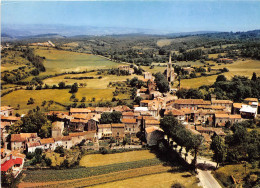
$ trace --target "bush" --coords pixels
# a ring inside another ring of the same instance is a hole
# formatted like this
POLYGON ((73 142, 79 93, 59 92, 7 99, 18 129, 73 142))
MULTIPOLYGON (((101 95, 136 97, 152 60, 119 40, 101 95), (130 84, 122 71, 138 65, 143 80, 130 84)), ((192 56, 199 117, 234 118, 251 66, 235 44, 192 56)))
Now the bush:
POLYGON ((179 183, 175 183, 170 187, 173 188, 185 188, 185 186, 179 183))
POLYGON ((54 152, 62 154, 64 154, 64 150, 63 146, 57 146, 55 150, 54 151, 54 152))
POLYGON ((35 155, 35 153, 29 152, 26 154, 26 158, 28 159, 32 159, 35 155))
POLYGON ((47 166, 51 166, 52 162, 50 158, 45 158, 45 162, 47 166))
POLYGON ((107 154, 108 152, 108 150, 106 148, 102 147, 99 149, 99 152, 102 154, 107 154))

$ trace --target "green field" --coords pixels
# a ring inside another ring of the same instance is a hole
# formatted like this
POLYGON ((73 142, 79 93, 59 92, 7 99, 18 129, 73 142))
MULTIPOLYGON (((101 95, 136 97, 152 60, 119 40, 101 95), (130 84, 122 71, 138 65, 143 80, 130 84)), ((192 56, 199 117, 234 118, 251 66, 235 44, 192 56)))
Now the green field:
POLYGON ((133 75, 124 76, 108 75, 97 75, 97 72, 89 72, 91 73, 77 74, 69 74, 55 77, 46 79, 43 81, 45 84, 52 85, 56 85, 60 82, 64 82, 68 85, 70 85, 76 82, 79 84, 81 83, 85 83, 87 84, 86 88, 101 89, 106 89, 109 84, 109 82, 126 81, 126 79, 131 79, 134 77, 142 78, 141 77, 143 76, 133 75), (76 77, 94 77, 94 79, 84 79, 80 80, 72 79, 65 79, 65 77, 71 77, 69 78, 76 77), (102 76, 101 80, 97 78, 100 76, 102 76))
POLYGON ((141 151, 134 151, 121 153, 109 154, 105 155, 99 154, 87 155, 85 156, 81 159, 80 164, 82 166, 89 167, 100 166, 118 163, 128 162, 141 160, 148 159, 152 159, 156 157, 154 154, 149 152, 149 150, 145 150, 141 151))
MULTIPOLYGON (((229 79, 236 75, 251 77, 254 71, 259 77, 260 73, 260 61, 258 60, 246 59, 245 61, 241 60, 238 60, 231 64, 223 64, 219 65, 215 63, 216 66, 213 66, 212 69, 218 69, 226 67, 230 71, 223 74, 229 79)), ((209 85, 214 83, 217 77, 217 75, 212 75, 214 76, 202 77, 190 79, 187 79, 181 80, 181 87, 188 88, 196 88, 201 86, 202 85, 209 85)))
POLYGON ((131 188, 134 184, 134 187, 141 188, 170 188, 173 184, 178 183, 179 183, 188 188, 189 187, 195 188, 198 187, 197 182, 198 181, 195 176, 191 176, 190 173, 186 172, 182 173, 176 173, 164 172, 166 173, 155 174, 142 176, 140 177, 125 179, 127 180, 117 181, 113 182, 94 186, 94 188, 100 188, 121 187, 127 187, 131 188))
POLYGON ((73 52, 63 50, 59 50, 52 48, 46 48, 43 47, 39 48, 35 48, 35 53, 46 58, 44 65, 46 68, 46 72, 40 74, 42 75, 46 75, 65 72, 74 71, 81 71, 97 69, 111 68, 116 67, 121 64, 119 64, 108 60, 100 56, 99 56, 88 54, 73 52))
POLYGON ((27 66, 26 64, 30 63, 29 61, 21 56, 24 53, 17 51, 15 51, 7 50, 5 55, 2 54, 1 61, 1 72, 6 71, 13 71, 11 70, 16 69, 22 66, 27 66))
MULTIPOLYGON (((21 90, 15 91, 2 97, 1 100, 2 105, 10 105, 13 107, 17 107, 18 103, 20 105, 20 109, 16 111, 19 113, 25 113, 29 110, 41 105, 44 100, 48 101, 52 100, 66 105, 74 103, 70 101, 71 93, 69 93, 69 89, 46 89, 44 90, 21 90), (35 99, 35 103, 30 105, 27 105, 27 101, 31 98, 35 99)), ((115 91, 115 89, 97 89, 79 88, 78 93, 77 91, 76 96, 79 100, 79 101, 83 98, 81 97, 86 97, 86 102, 90 102, 91 101, 94 96, 96 100, 96 102, 101 101, 110 101, 113 97, 113 91, 115 91)), ((54 104, 49 107, 48 106, 48 110, 65 110, 65 108, 64 107, 59 105, 54 104)), ((119 94, 119 95, 115 97, 121 99, 130 98, 125 94, 126 95, 119 94)))
POLYGON ((23 179, 19 186, 20 187, 25 187, 27 186, 32 187, 36 186, 41 187, 83 187, 87 186, 106 187, 170 187, 175 183, 179 183, 187 187, 197 187, 198 179, 190 174, 189 172, 184 172, 177 166, 174 167, 162 164, 164 163, 156 158, 155 154, 151 153, 147 150, 140 151, 136 151, 121 153, 101 155, 102 154, 90 154, 82 157, 80 164, 87 167, 61 170, 51 170, 25 171, 26 176, 23 179))

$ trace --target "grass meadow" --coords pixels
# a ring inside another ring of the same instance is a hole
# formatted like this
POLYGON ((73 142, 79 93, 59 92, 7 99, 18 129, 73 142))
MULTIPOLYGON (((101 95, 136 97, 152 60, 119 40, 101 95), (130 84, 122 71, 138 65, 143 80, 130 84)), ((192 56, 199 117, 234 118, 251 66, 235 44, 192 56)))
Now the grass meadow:
POLYGON ((128 162, 141 160, 148 159, 152 159, 156 157, 154 154, 149 152, 149 150, 144 150, 140 151, 133 151, 121 153, 109 154, 105 155, 99 154, 86 155, 83 157, 82 158, 80 162, 80 166, 90 167, 106 165, 118 163, 128 162))
MULTIPOLYGON (((226 67, 230 71, 223 74, 229 79, 236 75, 243 76, 245 76, 251 78, 251 77, 254 71, 258 75, 260 75, 260 61, 258 60, 246 59, 245 61, 238 59, 240 60, 238 60, 231 64, 223 64, 219 65, 215 63, 215 66, 212 67, 212 69, 218 69, 226 67)), ((214 76, 202 77, 190 79, 187 79, 181 80, 181 87, 186 88, 197 88, 203 85, 210 85, 214 83, 217 77, 217 75, 212 75, 214 76)))
POLYGON ((40 74, 42 75, 46 75, 65 72, 76 71, 80 71, 97 69, 101 69, 117 67, 117 66, 121 64, 110 61, 102 57, 90 54, 88 54, 73 52, 62 50, 58 50, 53 48, 39 47, 40 48, 35 48, 35 53, 46 58, 44 64, 46 68, 46 72, 40 74))
MULTIPOLYGON (((65 105, 68 105, 73 103, 74 102, 70 101, 71 93, 69 93, 69 89, 46 89, 44 90, 18 90, 6 95, 1 98, 1 102, 3 106, 5 105, 9 105, 16 108, 19 103, 20 106, 19 110, 15 110, 19 113, 25 113, 29 110, 30 110, 37 107, 35 106, 40 106, 40 108, 43 101, 48 101, 52 100, 55 102, 61 103, 65 105), (27 105, 27 103, 30 98, 34 98, 34 104, 27 105)), ((83 98, 81 97, 86 97, 86 102, 91 102, 92 98, 95 97, 95 102, 103 101, 103 102, 107 101, 111 101, 113 97, 113 93, 116 89, 97 89, 79 88, 78 92, 75 94, 79 101, 83 98)), ((65 107, 58 105, 54 103, 50 106, 46 105, 48 111, 49 110, 65 110, 65 107)), ((120 94, 115 98, 123 99, 127 99, 130 97, 126 94, 120 94)), ((80 102, 77 103, 80 104, 80 102)))
POLYGON ((25 171, 26 175, 18 187, 24 187, 28 186, 31 187, 35 186, 44 187, 48 186, 53 187, 84 187, 88 186, 105 187, 171 187, 172 184, 176 183, 180 183, 187 187, 197 187, 198 179, 190 174, 189 172, 181 172, 179 167, 172 167, 162 164, 163 162, 156 158, 155 154, 151 153, 147 150, 140 151, 134 151, 122 153, 110 154, 103 155, 99 154, 90 154, 85 156, 84 155, 79 164, 85 166, 79 168, 60 170, 49 170, 29 171, 25 171))
POLYGON ((53 85, 55 84, 56 85, 60 82, 64 82, 67 84, 65 85, 70 85, 76 82, 79 84, 81 83, 85 83, 87 84, 86 88, 101 89, 106 89, 109 84, 109 82, 126 81, 126 79, 131 79, 134 77, 142 78, 141 77, 143 76, 133 75, 124 76, 108 75, 97 75, 97 72, 89 72, 91 73, 77 74, 69 74, 55 77, 46 79, 42 82, 44 82, 44 84, 53 85), (72 79, 65 79, 65 77, 71 77, 69 78, 78 77, 94 77, 94 79, 84 79, 80 80, 72 79), (102 76, 101 80, 97 78, 100 76, 102 76))
POLYGON ((163 172, 164 173, 147 175, 139 177, 131 178, 125 180, 117 181, 109 183, 93 186, 95 188, 102 188, 119 187, 130 188, 134 186, 134 187, 141 188, 162 188, 171 187, 174 183, 179 183, 186 187, 191 187, 195 188, 199 187, 197 184, 197 180, 195 176, 191 176, 188 172, 179 173, 163 172))

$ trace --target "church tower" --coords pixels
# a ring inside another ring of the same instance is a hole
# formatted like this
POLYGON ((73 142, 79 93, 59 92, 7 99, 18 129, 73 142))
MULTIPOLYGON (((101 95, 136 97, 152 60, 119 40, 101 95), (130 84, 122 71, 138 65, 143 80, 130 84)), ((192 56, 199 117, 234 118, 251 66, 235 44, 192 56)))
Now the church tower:
POLYGON ((166 73, 167 79, 169 82, 173 82, 175 78, 174 68, 172 67, 171 54, 170 52, 169 59, 169 63, 168 61, 167 66, 166 73))

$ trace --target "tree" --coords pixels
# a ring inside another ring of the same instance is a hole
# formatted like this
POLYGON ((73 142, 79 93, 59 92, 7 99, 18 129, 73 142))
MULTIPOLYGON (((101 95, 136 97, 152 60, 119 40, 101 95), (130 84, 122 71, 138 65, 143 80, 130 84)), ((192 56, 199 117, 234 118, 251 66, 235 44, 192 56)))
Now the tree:
POLYGON ((86 97, 82 97, 81 101, 79 102, 85 102, 86 101, 86 97))
POLYGON ((155 81, 158 88, 161 93, 164 93, 169 91, 170 90, 169 83, 166 78, 162 73, 159 72, 155 74, 155 81))
POLYGON ((47 118, 47 116, 43 113, 39 111, 29 111, 29 113, 20 119, 22 120, 20 121, 11 126, 11 132, 18 133, 36 133, 41 137, 49 137, 51 134, 51 123, 47 118))
POLYGON ((132 87, 136 87, 138 83, 138 79, 139 78, 135 77, 130 80, 130 84, 132 87))
POLYGON ((173 115, 168 115, 170 116, 166 116, 160 120, 160 126, 163 130, 166 135, 167 135, 168 141, 169 143, 169 138, 174 136, 174 135, 176 132, 177 127, 179 126, 179 122, 178 121, 173 115))
POLYGON ((58 87, 59 85, 59 89, 64 89, 66 87, 65 82, 59 82, 58 87))
POLYGON ((214 152, 213 159, 213 160, 217 162, 216 168, 218 167, 219 163, 221 163, 225 161, 226 153, 227 153, 226 149, 226 145, 225 144, 224 139, 217 135, 214 135, 212 138, 212 143, 211 141, 210 149, 214 152))
POLYGON ((100 123, 103 124, 118 123, 122 122, 121 121, 122 113, 117 111, 113 111, 115 112, 105 112, 101 114, 101 116, 100 123))
POLYGON ((76 83, 74 83, 71 88, 70 93, 76 93, 78 90, 78 84, 76 83))
POLYGON ((223 75, 218 75, 217 79, 216 77, 216 82, 227 81, 226 77, 223 75))
POLYGON ((27 105, 34 104, 34 99, 32 98, 30 98, 27 103, 27 105))
POLYGON ((194 151, 194 158, 192 162, 194 167, 196 166, 197 162, 197 155, 203 142, 203 138, 202 135, 193 135, 192 138, 192 144, 194 151))
POLYGON ((257 79, 256 73, 254 72, 253 72, 251 80, 254 81, 258 80, 257 79))

